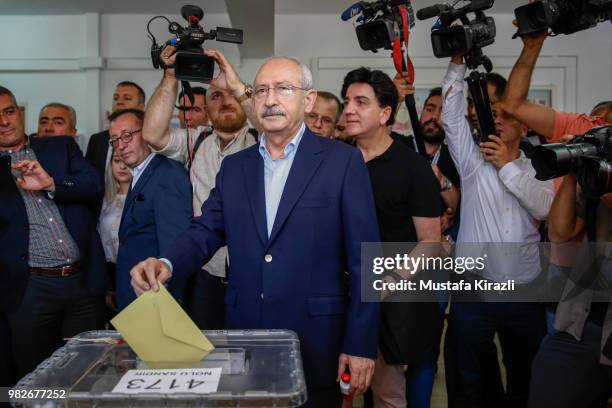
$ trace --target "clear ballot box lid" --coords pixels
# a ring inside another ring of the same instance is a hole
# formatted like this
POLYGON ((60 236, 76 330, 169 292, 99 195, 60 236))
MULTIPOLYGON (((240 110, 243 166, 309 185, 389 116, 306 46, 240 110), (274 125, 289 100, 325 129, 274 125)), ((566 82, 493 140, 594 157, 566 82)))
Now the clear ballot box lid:
MULTIPOLYGON (((17 384, 14 390, 60 390, 65 393, 65 398, 12 401, 16 407, 182 407, 294 407, 306 402, 306 385, 303 372, 298 337, 294 332, 286 330, 229 330, 225 331, 203 331, 216 349, 194 365, 184 368, 221 372, 216 391, 204 394, 182 390, 178 392, 148 391, 159 387, 144 387, 133 393, 115 390, 123 376, 131 370, 153 370, 143 374, 153 374, 162 367, 150 367, 138 358, 127 343, 121 343, 119 333, 115 331, 92 331, 83 333, 71 339, 17 384)), ((183 368, 175 366, 171 369, 183 368)))

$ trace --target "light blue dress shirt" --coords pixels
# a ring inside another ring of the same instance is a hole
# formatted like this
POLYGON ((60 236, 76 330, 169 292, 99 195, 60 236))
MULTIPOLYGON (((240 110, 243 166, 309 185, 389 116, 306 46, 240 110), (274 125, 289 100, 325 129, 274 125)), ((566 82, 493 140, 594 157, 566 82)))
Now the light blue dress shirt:
MULTIPOLYGON (((281 197, 299 144, 305 130, 304 122, 297 133, 284 149, 283 157, 275 160, 272 159, 266 147, 266 135, 262 133, 259 145, 259 151, 264 161, 264 175, 265 195, 266 209, 267 231, 269 238, 271 233, 281 197)), ((172 273, 174 265, 166 258, 159 259, 164 262, 169 268, 172 273)))
POLYGON ((266 147, 266 135, 262 134, 259 144, 259 151, 264 161, 264 177, 267 227, 268 237, 270 237, 276 215, 280 201, 286 182, 290 170, 299 144, 305 130, 304 122, 297 133, 293 138, 286 146, 282 157, 275 160, 272 159, 266 147))

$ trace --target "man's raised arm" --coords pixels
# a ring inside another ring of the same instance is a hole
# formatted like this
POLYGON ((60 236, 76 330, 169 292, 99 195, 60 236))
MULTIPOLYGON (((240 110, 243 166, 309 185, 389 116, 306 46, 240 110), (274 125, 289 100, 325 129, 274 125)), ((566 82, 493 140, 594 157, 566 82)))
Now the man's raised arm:
MULTIPOLYGON (((162 150, 169 142, 170 137, 169 128, 169 124, 171 120, 178 91, 178 82, 175 76, 173 68, 166 68, 162 80, 152 96, 146 108, 142 134, 145 141, 151 145, 156 150, 162 150)), ((175 48, 171 46, 167 46, 163 50, 160 57, 166 65, 173 65, 175 61, 175 48)))
POLYGON ((546 31, 533 35, 521 37, 523 42, 523 49, 518 59, 513 68, 506 86, 504 95, 501 105, 504 111, 538 133, 550 139, 553 135, 555 120, 555 112, 552 108, 542 105, 533 103, 527 100, 528 93, 534 68, 547 35, 546 31))

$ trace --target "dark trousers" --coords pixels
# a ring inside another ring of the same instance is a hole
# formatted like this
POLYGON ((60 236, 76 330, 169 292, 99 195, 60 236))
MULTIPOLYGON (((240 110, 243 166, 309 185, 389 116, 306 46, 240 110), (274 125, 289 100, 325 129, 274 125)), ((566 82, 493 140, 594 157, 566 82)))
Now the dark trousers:
POLYGON ((487 407, 527 407, 527 402, 532 361, 546 332, 544 310, 542 305, 535 303, 453 303, 451 308, 452 346, 458 375, 455 387, 455 407, 483 408, 487 407), (494 346, 494 333, 498 334, 502 350, 503 360, 507 375, 507 385, 505 393, 496 397, 491 395, 491 390, 487 389, 489 382, 487 378, 491 369, 491 352, 494 346))
MULTIPOLYGON (((458 387, 461 381, 460 373, 457 363, 457 353, 461 353, 461 350, 455 350, 453 346, 457 340, 454 337, 452 319, 447 319, 447 328, 445 336, 444 349, 444 358, 445 376, 448 404, 448 408, 455 408, 461 406, 463 397, 457 387, 458 387)), ((503 399, 504 392, 499 363, 496 343, 492 342, 483 346, 481 353, 484 360, 482 366, 485 373, 483 377, 485 382, 484 387, 485 392, 484 399, 484 406, 489 407, 494 407, 501 403, 500 399, 503 399)))
POLYGON ((584 408, 599 407, 602 400, 606 399, 612 388, 612 367, 600 364, 602 328, 588 321, 584 328, 581 341, 576 340, 572 335, 562 332, 558 332, 547 336, 542 343, 533 363, 529 401, 529 407, 584 408))
POLYGON ((207 330, 220 330, 225 328, 225 294, 227 285, 222 278, 212 275, 204 270, 199 270, 190 277, 186 284, 183 299, 183 306, 188 314, 200 329, 207 330))
POLYGON ((10 387, 14 385, 16 381, 15 376, 15 369, 12 361, 11 346, 11 332, 7 317, 4 313, 0 313, 0 387, 10 387))
POLYGON ((328 388, 307 388, 307 402, 301 407, 308 408, 340 408, 342 403, 342 395, 339 388, 337 384, 328 388))
POLYGON ((8 315, 8 319, 12 338, 12 354, 19 379, 34 370, 39 363, 52 354, 55 350, 63 345, 63 339, 70 337, 85 331, 101 329, 104 324, 104 298, 91 296, 82 283, 80 273, 67 277, 52 277, 42 276, 31 274, 24 297, 17 311, 8 315))

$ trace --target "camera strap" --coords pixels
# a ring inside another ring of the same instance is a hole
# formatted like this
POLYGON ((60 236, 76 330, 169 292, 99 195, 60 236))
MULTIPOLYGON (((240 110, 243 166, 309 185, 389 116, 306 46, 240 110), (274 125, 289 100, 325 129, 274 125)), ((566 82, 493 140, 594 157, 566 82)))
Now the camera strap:
POLYGON ((411 86, 414 82, 415 75, 414 66, 408 54, 408 50, 410 33, 410 24, 408 16, 408 11, 405 6, 400 6, 399 9, 402 19, 402 30, 406 52, 406 59, 404 60, 402 45, 400 36, 396 37, 393 42, 393 59, 396 70, 399 74, 403 73, 405 70, 408 74, 408 82, 411 86))
MULTIPOLYGON (((401 40, 402 35, 398 35, 393 41, 393 60, 396 70, 400 75, 406 71, 408 75, 407 81, 411 86, 414 82, 415 76, 414 66, 408 54, 410 31, 410 27, 414 25, 414 18, 410 2, 408 3, 409 10, 404 6, 398 6, 401 15, 402 25, 400 33, 403 33, 404 44, 406 52, 406 57, 404 60, 404 53, 401 40)), ((420 121, 416 106, 414 95, 406 95, 404 102, 409 114, 410 120, 413 130, 414 139, 418 153, 426 157, 427 155, 424 143, 423 131, 421 127, 420 121)))

